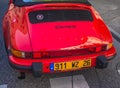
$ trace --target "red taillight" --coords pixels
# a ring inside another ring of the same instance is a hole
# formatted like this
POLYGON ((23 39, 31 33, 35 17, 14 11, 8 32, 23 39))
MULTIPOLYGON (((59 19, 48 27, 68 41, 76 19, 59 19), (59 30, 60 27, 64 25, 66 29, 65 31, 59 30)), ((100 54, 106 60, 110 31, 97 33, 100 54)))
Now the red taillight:
POLYGON ((106 50, 106 46, 105 45, 103 46, 92 47, 88 49, 90 50, 88 51, 92 52, 96 52, 105 51, 106 50))
POLYGON ((43 55, 39 52, 40 53, 36 52, 38 53, 33 53, 33 58, 41 58, 42 56, 43 55))
POLYGON ((102 47, 100 46, 98 47, 96 47, 95 52, 99 52, 102 51, 102 47))
POLYGON ((48 52, 34 52, 33 54, 33 58, 37 59, 44 58, 49 58, 50 56, 48 52))
POLYGON ((49 58, 50 56, 51 55, 47 52, 42 52, 42 57, 45 58, 49 58))
POLYGON ((95 52, 96 47, 95 49, 95 47, 91 47, 89 48, 88 48, 90 52, 95 52))

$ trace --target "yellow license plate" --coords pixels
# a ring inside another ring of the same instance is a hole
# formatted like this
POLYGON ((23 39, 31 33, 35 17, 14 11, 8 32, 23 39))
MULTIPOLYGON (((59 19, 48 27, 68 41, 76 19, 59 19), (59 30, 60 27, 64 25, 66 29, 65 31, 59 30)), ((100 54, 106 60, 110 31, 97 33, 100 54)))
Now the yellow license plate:
POLYGON ((72 70, 78 69, 86 67, 91 67, 91 59, 87 59, 85 60, 81 60, 68 62, 52 63, 50 66, 50 70, 55 71, 59 71, 72 70))

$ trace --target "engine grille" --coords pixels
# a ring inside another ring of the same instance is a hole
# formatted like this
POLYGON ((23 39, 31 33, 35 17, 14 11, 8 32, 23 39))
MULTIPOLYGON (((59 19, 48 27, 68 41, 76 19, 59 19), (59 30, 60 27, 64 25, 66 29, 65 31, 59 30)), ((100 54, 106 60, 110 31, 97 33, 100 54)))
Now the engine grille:
POLYGON ((32 24, 44 22, 49 22, 64 21, 93 21, 93 18, 91 12, 88 10, 41 10, 37 11, 34 11, 29 13, 28 16, 29 14, 29 19, 32 24))

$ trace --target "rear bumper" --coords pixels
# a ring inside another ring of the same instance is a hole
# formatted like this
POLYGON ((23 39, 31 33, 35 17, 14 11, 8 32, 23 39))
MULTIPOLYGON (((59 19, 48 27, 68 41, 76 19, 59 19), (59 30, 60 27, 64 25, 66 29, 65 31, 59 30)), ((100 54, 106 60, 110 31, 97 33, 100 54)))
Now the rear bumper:
POLYGON ((95 54, 91 54, 83 56, 75 56, 60 58, 56 58, 42 59, 36 59, 38 60, 34 59, 25 59, 17 58, 15 57, 10 55, 9 58, 9 62, 12 67, 18 70, 23 71, 32 71, 33 69, 33 63, 40 63, 41 67, 40 69, 42 72, 43 73, 51 73, 50 68, 50 63, 63 62, 73 61, 78 60, 82 60, 90 58, 92 59, 91 67, 95 67, 96 65, 96 61, 97 57, 104 55, 106 57, 107 61, 109 61, 113 59, 116 55, 116 52, 114 47, 113 46, 110 50, 103 52, 102 52, 95 54))

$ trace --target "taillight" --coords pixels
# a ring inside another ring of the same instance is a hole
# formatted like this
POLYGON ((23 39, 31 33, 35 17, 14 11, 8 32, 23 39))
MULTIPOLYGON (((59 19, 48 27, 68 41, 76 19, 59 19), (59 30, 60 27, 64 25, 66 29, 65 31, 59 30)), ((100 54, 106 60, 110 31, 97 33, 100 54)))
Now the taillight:
POLYGON ((108 50, 111 48, 112 48, 113 44, 114 43, 108 43, 110 44, 100 46, 92 47, 89 48, 89 51, 92 52, 98 52, 108 50))
POLYGON ((11 49, 12 56, 13 55, 17 57, 24 58, 25 58, 25 52, 18 51, 14 49, 11 49))
POLYGON ((23 58, 32 58, 33 57, 33 53, 31 52, 23 52, 25 53, 25 57, 23 58))
POLYGON ((98 46, 92 47, 85 49, 72 50, 58 51, 50 51, 52 52, 47 51, 35 52, 25 52, 13 49, 12 47, 11 49, 11 53, 13 56, 21 58, 34 59, 46 58, 59 57, 71 56, 76 55, 82 55, 90 53, 92 53, 97 52, 95 53, 108 50, 111 48, 112 48, 113 44, 112 43, 108 43, 110 44, 98 46))
POLYGON ((102 47, 100 46, 98 47, 96 47, 95 52, 99 52, 102 51, 102 47))
POLYGON ((41 58, 42 56, 42 54, 40 53, 33 53, 33 58, 41 58))
POLYGON ((95 52, 96 47, 95 49, 95 47, 91 47, 87 49, 91 52, 95 52))
POLYGON ((111 47, 112 49, 113 43, 108 43, 110 44, 107 44, 106 50, 109 50, 111 47))
POLYGON ((33 55, 32 52, 25 52, 16 50, 11 48, 11 54, 16 57, 23 58, 32 58, 33 55))
POLYGON ((49 53, 45 52, 26 52, 20 51, 13 49, 11 49, 11 54, 16 57, 23 58, 29 58, 27 59, 31 58, 29 59, 35 58, 36 59, 45 58, 49 58, 49 56, 50 58, 49 53))
POLYGON ((106 49, 106 45, 101 46, 91 47, 89 49, 90 52, 96 52, 105 51, 106 49))

